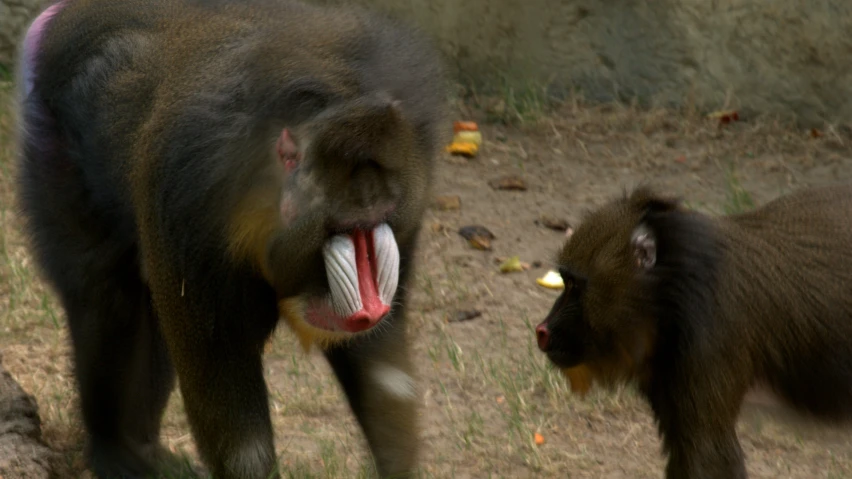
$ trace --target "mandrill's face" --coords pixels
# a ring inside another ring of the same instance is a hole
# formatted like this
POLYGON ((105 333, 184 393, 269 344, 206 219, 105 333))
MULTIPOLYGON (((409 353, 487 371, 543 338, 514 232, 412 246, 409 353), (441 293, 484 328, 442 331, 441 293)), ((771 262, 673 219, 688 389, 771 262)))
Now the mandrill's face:
POLYGON ((583 298, 587 285, 586 279, 572 274, 567 268, 563 267, 559 269, 565 285, 564 290, 557 299, 545 319, 536 329, 536 337, 539 348, 543 351, 554 365, 561 368, 568 368, 576 366, 592 358, 596 349, 594 332, 584 316, 583 298))
POLYGON ((291 325, 304 333, 328 340, 337 340, 370 331, 389 317, 400 281, 401 271, 410 255, 423 214, 433 161, 428 139, 418 137, 401 104, 387 96, 354 100, 330 107, 311 121, 293 128, 281 128, 274 149, 275 168, 261 180, 277 189, 274 228, 262 253, 262 269, 282 300, 283 314, 291 325))
POLYGON ((546 317, 536 328, 536 338, 539 347, 553 364, 562 369, 570 369, 582 366, 599 374, 629 376, 642 367, 653 340, 653 314, 649 314, 644 305, 651 303, 649 295, 657 257, 656 241, 653 234, 641 221, 643 211, 622 200, 606 205, 589 216, 564 245, 558 257, 559 268, 565 287, 546 317))

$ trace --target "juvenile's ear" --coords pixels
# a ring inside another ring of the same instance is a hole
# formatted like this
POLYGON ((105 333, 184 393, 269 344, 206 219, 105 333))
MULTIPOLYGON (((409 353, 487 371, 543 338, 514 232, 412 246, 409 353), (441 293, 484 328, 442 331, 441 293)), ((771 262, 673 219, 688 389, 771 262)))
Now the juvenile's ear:
POLYGON ((681 198, 671 195, 664 195, 655 191, 651 187, 643 186, 635 190, 631 195, 628 201, 634 209, 644 214, 651 213, 660 213, 678 210, 682 208, 682 202, 681 198))
POLYGON ((631 247, 637 267, 642 270, 649 270, 655 266, 657 255, 657 248, 656 236, 651 228, 643 222, 638 225, 633 231, 631 235, 631 247))

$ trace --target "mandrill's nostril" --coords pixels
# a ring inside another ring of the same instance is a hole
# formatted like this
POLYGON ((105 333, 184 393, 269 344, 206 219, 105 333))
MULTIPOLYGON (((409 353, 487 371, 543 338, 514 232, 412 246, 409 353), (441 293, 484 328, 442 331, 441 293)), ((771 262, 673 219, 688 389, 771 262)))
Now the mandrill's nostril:
POLYGON ((549 334, 546 323, 542 323, 536 327, 536 336, 537 342, 539 349, 543 351, 547 351, 549 344, 549 334))

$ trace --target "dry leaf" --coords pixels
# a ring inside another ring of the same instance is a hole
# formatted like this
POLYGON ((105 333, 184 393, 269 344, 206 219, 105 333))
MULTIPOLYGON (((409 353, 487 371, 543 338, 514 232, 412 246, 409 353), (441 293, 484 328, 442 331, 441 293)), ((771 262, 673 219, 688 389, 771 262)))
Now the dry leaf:
POLYGON ((738 112, 735 110, 721 110, 723 111, 718 111, 708 114, 707 118, 713 119, 717 119, 720 124, 727 124, 733 121, 738 121, 739 119, 738 112))
POLYGON ((480 317, 482 314, 482 312, 478 310, 459 310, 454 313, 449 319, 448 317, 448 322, 462 322, 474 319, 480 317))
POLYGON ((503 404, 505 402, 505 398, 503 396, 499 396, 496 398, 496 402, 499 404, 503 404))
POLYGON ((460 209, 461 205, 461 201, 459 195, 443 195, 435 197, 434 204, 436 208, 443 211, 456 210, 460 209))
POLYGON ((480 236, 474 236, 468 240, 470 245, 476 249, 486 251, 492 250, 491 241, 489 238, 480 236))
POLYGON ((489 181, 489 185, 493 188, 499 190, 506 190, 527 191, 527 185, 524 179, 516 175, 506 175, 501 177, 496 178, 489 181))
POLYGON ((472 247, 482 250, 491 250, 491 241, 496 238, 488 229, 480 225, 469 225, 459 229, 458 233, 470 243, 472 247))
POLYGON ((561 231, 565 231, 570 225, 566 220, 547 215, 541 215, 539 219, 535 220, 535 224, 546 228, 561 231))

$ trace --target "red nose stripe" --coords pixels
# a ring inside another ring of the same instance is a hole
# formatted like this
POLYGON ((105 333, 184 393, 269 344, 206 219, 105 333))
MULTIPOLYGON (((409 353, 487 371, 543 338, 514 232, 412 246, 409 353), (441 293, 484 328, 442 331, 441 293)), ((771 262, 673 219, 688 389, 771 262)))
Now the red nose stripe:
POLYGON ((355 250, 355 257, 360 291, 363 309, 348 317, 344 323, 347 330, 354 332, 366 330, 373 326, 390 311, 390 306, 383 304, 378 294, 378 287, 376 283, 377 274, 372 231, 368 232, 357 230, 351 235, 355 250))

